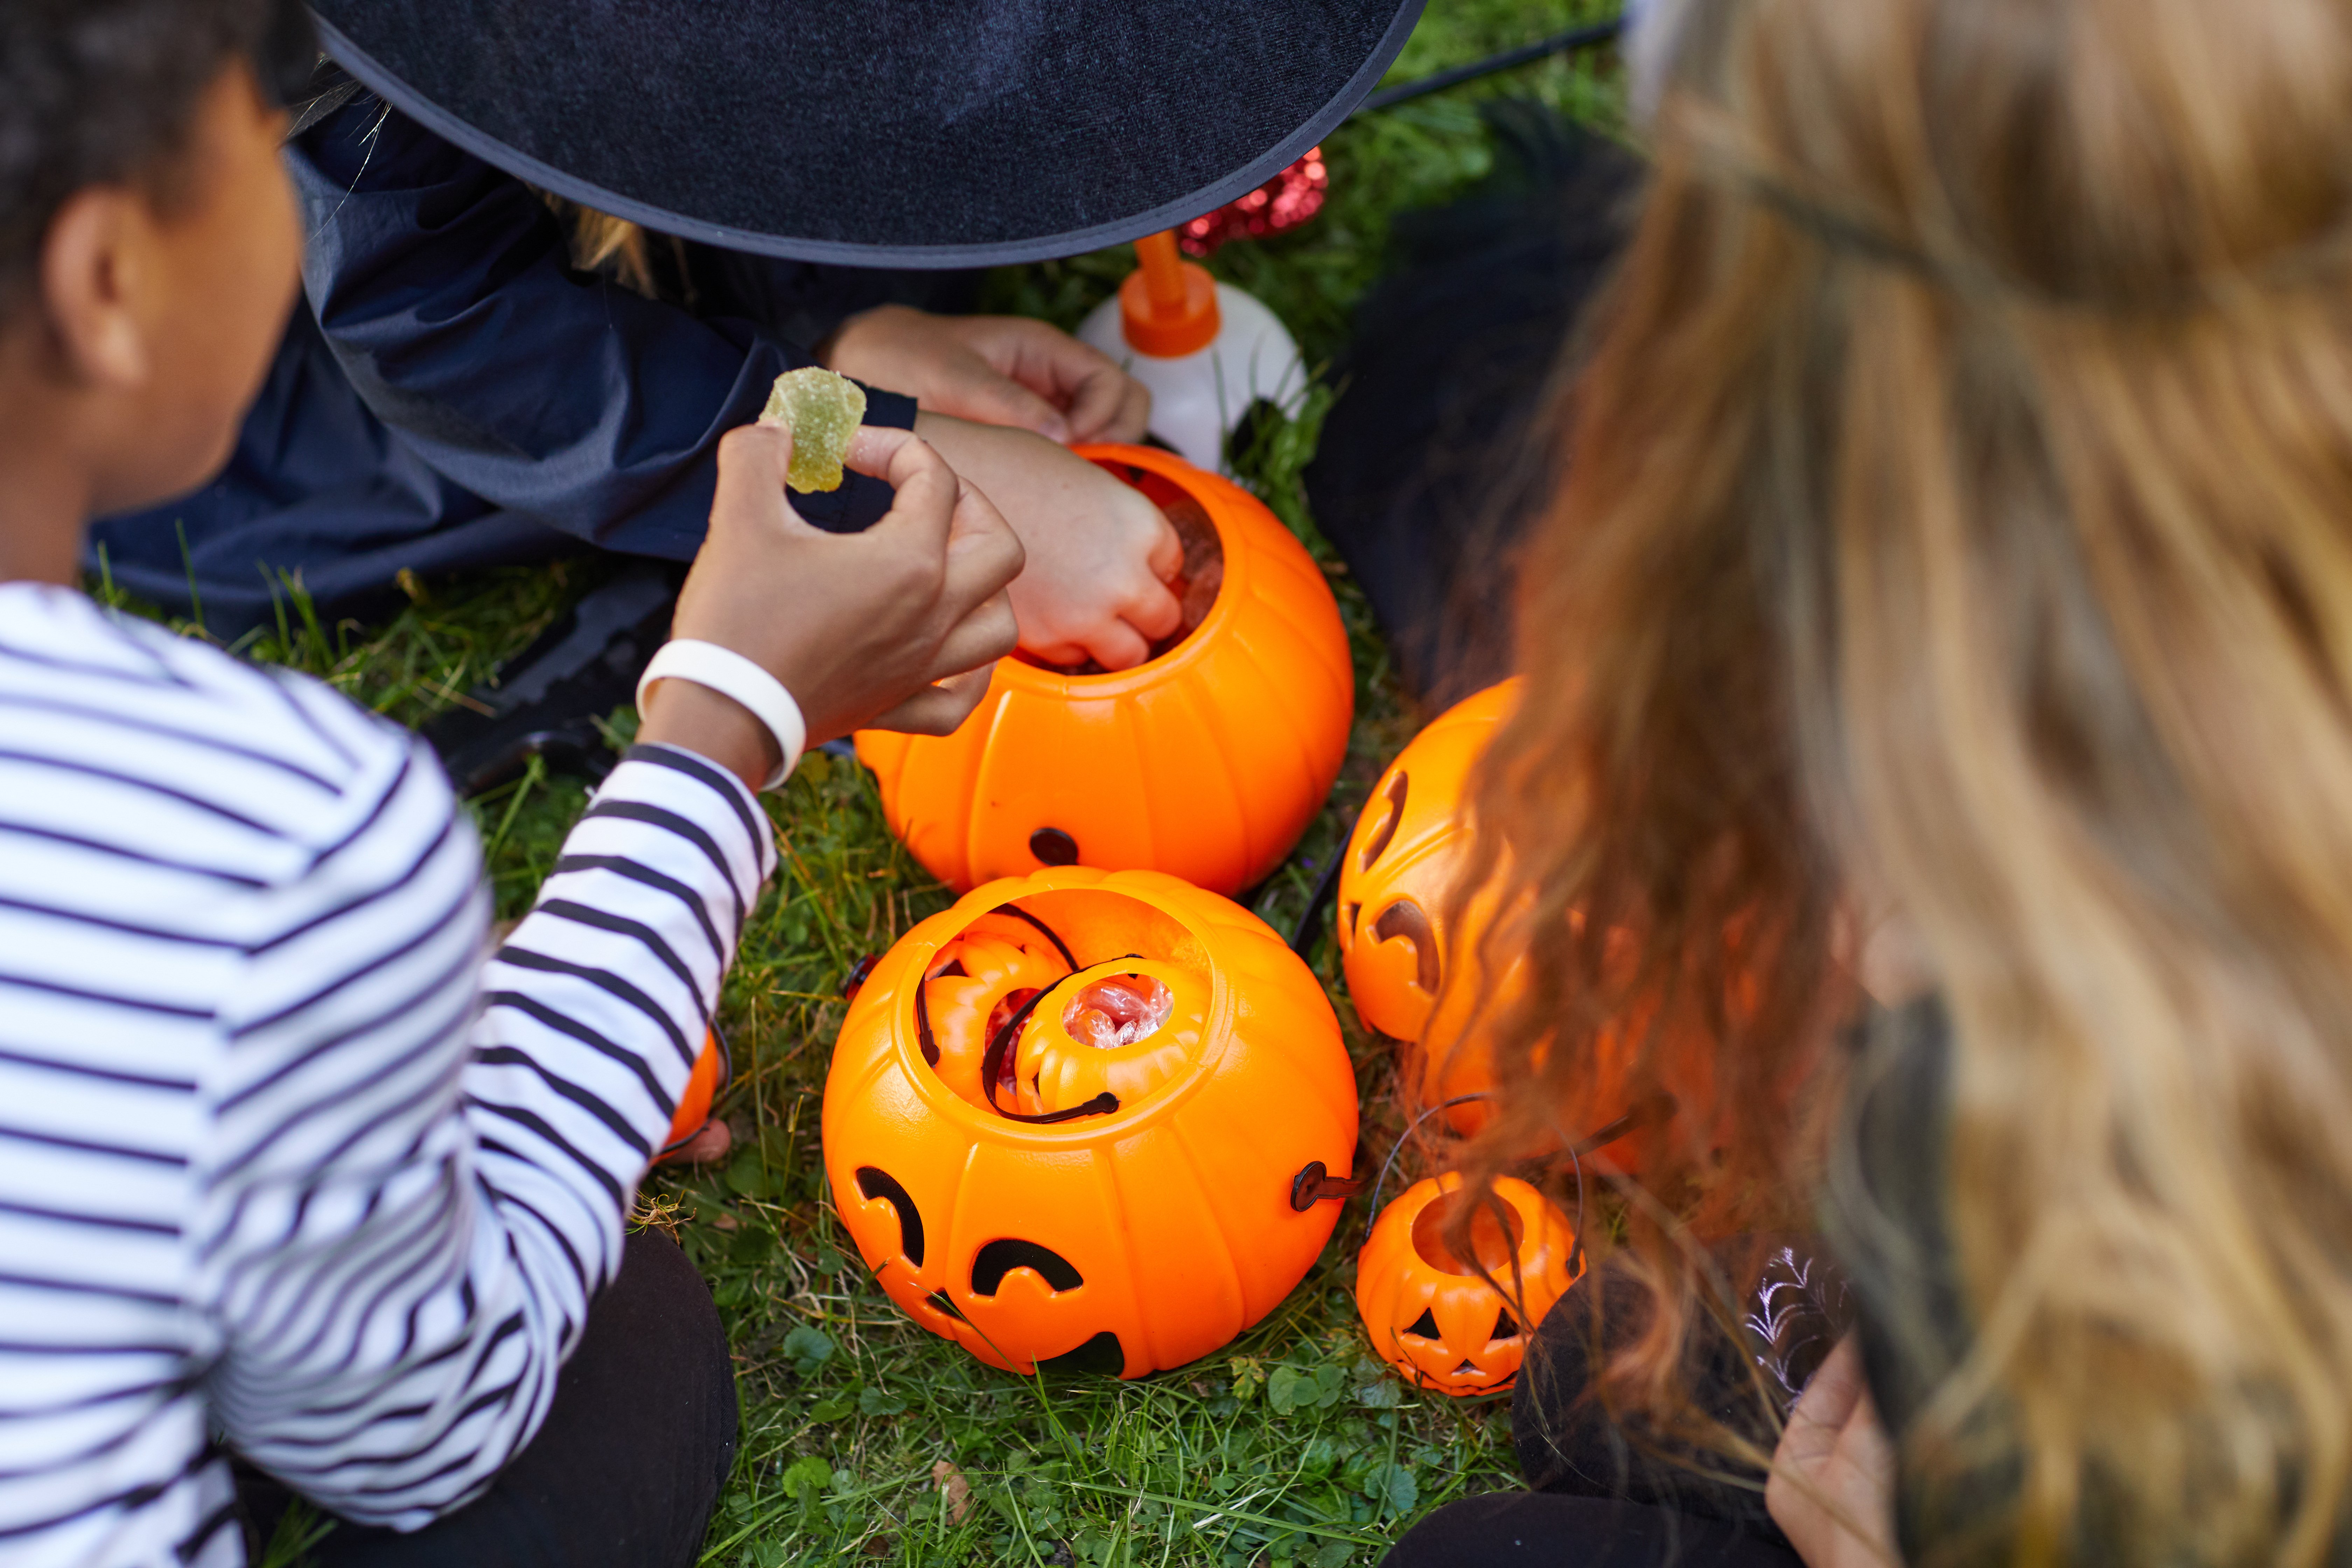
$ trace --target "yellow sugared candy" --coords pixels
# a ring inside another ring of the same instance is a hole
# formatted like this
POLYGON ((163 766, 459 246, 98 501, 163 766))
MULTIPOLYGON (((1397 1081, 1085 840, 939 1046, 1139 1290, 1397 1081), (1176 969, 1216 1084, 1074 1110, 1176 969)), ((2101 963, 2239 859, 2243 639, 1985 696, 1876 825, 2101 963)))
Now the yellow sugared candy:
POLYGON ((791 431, 793 445, 786 477, 790 489, 801 492, 836 490, 843 482, 845 450, 863 421, 866 405, 866 392, 857 384, 830 370, 811 365, 779 375, 760 420, 791 431))

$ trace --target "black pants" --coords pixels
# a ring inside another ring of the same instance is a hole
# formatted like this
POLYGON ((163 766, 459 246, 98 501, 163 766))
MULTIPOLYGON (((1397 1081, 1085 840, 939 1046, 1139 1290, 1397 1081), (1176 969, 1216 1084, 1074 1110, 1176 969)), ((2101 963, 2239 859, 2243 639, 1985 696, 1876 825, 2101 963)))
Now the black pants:
MULTIPOLYGON (((593 1304, 581 1344, 562 1370, 547 1420, 536 1436, 478 1500, 414 1533, 339 1523, 306 1561, 320 1568, 687 1568, 699 1555, 709 1519, 732 1463, 739 1426, 730 1349, 709 1289, 677 1245, 656 1234, 630 1236, 617 1278, 593 1304)), ((254 1561, 290 1500, 284 1489, 259 1473, 239 1466, 239 1489, 254 1561)))
MULTIPOLYGON (((1648 1327, 1651 1300, 1625 1269, 1611 1266, 1587 1275, 1545 1316, 1514 1394, 1513 1439, 1529 1491, 1473 1497, 1435 1510, 1402 1537, 1387 1560, 1390 1568, 1498 1568, 1519 1564, 1572 1565, 1576 1568, 1797 1568, 1800 1562, 1763 1506, 1763 1473, 1665 1435, 1615 1421, 1591 1394, 1594 1321, 1604 1357, 1634 1342, 1648 1327)), ((1693 1332, 1680 1374, 1694 1405, 1767 1452, 1773 1447, 1775 1421, 1759 1396, 1759 1370, 1767 1398, 1782 1414, 1843 1329, 1847 1314, 1842 1284, 1800 1247, 1742 1242, 1722 1259, 1732 1278, 1743 1278, 1763 1255, 1763 1278, 1736 1334, 1707 1325, 1693 1332)))

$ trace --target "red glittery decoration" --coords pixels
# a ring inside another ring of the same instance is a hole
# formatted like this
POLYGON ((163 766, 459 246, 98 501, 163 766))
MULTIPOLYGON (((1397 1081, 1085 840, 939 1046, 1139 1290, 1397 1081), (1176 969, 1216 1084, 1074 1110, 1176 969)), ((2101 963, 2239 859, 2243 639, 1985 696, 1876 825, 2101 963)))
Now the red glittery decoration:
POLYGON ((1318 144, 1265 184, 1227 205, 1183 224, 1178 232, 1180 247, 1188 257, 1204 258, 1226 242, 1240 238, 1265 238, 1294 228, 1312 218, 1323 205, 1328 192, 1328 174, 1318 144))

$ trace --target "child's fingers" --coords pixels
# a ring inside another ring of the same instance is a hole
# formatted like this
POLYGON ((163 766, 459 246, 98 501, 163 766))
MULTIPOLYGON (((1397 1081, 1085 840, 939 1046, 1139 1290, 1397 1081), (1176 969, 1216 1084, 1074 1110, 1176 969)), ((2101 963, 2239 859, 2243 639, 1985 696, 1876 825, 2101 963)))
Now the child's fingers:
POLYGON ((1065 443, 1071 439, 1071 424, 1061 411, 1038 393, 993 369, 976 354, 971 357, 972 373, 959 389, 955 405, 961 416, 980 422, 1026 428, 1051 440, 1065 443))
POLYGON ((941 736, 952 733, 986 697, 995 669, 993 664, 939 682, 921 689, 875 720, 869 727, 906 733, 941 736))
POLYGON ((1155 579, 1131 595, 1119 609, 1120 618, 1148 640, 1154 641, 1173 634, 1182 624, 1183 614, 1181 602, 1165 583, 1155 579))
POLYGON ((912 430, 883 426, 862 425, 854 434, 845 452, 845 466, 871 477, 887 477, 892 461, 904 444, 920 439, 912 430))
POLYGON ((806 525, 790 505, 785 481, 793 449, 792 432, 780 426, 755 424, 734 429, 722 437, 717 451, 717 474, 712 511, 713 519, 764 525, 806 525))
POLYGON ((1071 392, 1067 418, 1074 441, 1132 442, 1141 439, 1147 427, 1151 405, 1150 393, 1139 382, 1106 360, 1100 369, 1081 381, 1071 392))
POLYGON ((1150 509, 1157 527, 1146 558, 1148 566, 1154 577, 1162 584, 1173 581, 1182 571, 1184 561, 1184 546, 1181 537, 1164 513, 1155 507, 1150 509))
POLYGON ((953 470, 930 445, 909 431, 863 426, 853 438, 845 458, 849 468, 886 479, 897 492, 889 511, 868 532, 908 531, 926 550, 945 547, 961 484, 953 470))
POLYGON ((967 674, 1011 654, 1018 642, 1018 626, 1008 598, 1002 591, 975 608, 954 626, 942 640, 930 663, 933 681, 967 674))
POLYGON ((1087 654, 1107 670, 1127 669, 1144 663, 1150 658, 1150 646, 1143 636, 1125 621, 1114 620, 1088 634, 1083 640, 1087 654))
POLYGON ((947 550, 943 601, 960 619, 1002 593, 1025 567, 1027 552, 993 504, 979 489, 959 479, 947 550))
POLYGON ((1801 1451, 1824 1453, 1832 1446, 1866 1392, 1863 1367, 1855 1337, 1850 1332, 1822 1363, 1792 1408, 1784 1440, 1798 1446, 1801 1451))

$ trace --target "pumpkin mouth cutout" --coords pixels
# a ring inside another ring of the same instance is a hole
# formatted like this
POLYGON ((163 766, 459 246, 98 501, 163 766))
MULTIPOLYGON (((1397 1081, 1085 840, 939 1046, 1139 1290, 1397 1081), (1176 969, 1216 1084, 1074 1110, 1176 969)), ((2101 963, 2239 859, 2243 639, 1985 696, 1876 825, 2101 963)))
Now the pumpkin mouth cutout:
MULTIPOLYGON (((1183 556, 1178 577, 1168 584, 1181 606, 1182 617, 1175 630, 1150 644, 1146 664, 1159 660, 1181 647, 1207 619, 1222 590, 1224 569, 1224 544, 1206 508, 1191 495, 1160 476, 1124 465, 1104 464, 1107 468, 1150 499, 1165 515, 1182 543, 1183 556)), ((1091 659, 1074 665, 1053 664, 1024 649, 1016 649, 1015 659, 1067 678, 1115 674, 1091 659)))
POLYGON ((1139 900, 1106 890, 1071 889, 1039 895, 984 911, 935 949, 914 992, 916 1035, 925 1062, 939 1081, 973 1108, 1016 1123, 1064 1123, 1116 1113, 1155 1096, 1203 1067, 1215 979, 1206 952, 1190 928, 1139 900))
POLYGON ((1434 1270, 1455 1277, 1475 1278, 1482 1268, 1490 1279, 1509 1279, 1525 1233, 1519 1217, 1510 1205, 1492 1197, 1478 1206, 1471 1220, 1469 1241, 1478 1267, 1464 1261, 1448 1246, 1444 1232, 1451 1221, 1457 1193, 1427 1203, 1412 1221, 1411 1241, 1422 1261, 1434 1270))

